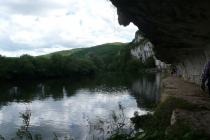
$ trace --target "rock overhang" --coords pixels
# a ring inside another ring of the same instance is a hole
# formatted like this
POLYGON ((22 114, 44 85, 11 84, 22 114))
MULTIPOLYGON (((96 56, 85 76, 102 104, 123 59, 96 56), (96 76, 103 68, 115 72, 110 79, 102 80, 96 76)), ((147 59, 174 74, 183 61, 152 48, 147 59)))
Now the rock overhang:
POLYGON ((199 0, 201 1, 193 0, 190 1, 188 0, 141 0, 109 0, 117 7, 119 19, 118 20, 121 25, 127 26, 131 21, 138 27, 140 31, 144 33, 144 37, 148 38, 154 46, 155 56, 159 59, 165 62, 170 63, 179 63, 186 58, 197 54, 202 53, 203 48, 205 48, 210 42, 210 1, 206 0, 199 0))

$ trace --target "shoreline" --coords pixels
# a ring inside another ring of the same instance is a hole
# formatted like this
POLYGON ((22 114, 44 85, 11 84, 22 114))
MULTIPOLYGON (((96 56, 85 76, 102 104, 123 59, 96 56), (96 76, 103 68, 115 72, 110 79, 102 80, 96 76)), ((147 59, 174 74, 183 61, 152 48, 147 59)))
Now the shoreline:
POLYGON ((201 90, 199 85, 187 82, 183 80, 183 79, 176 76, 172 76, 168 74, 168 76, 162 79, 161 84, 161 88, 162 90, 160 94, 160 103, 166 101, 168 97, 173 97, 182 99, 192 106, 193 107, 188 110, 177 108, 172 112, 170 122, 171 125, 167 127, 165 132, 166 134, 173 133, 173 126, 174 126, 179 123, 187 125, 191 130, 200 132, 203 134, 210 136, 210 125, 209 127, 210 119, 210 98, 208 94, 208 90, 207 87, 205 92, 201 90))

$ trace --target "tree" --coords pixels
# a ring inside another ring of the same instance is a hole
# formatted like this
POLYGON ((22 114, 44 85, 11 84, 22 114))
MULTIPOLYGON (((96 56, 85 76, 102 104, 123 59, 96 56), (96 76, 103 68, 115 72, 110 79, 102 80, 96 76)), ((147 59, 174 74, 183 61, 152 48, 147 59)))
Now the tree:
POLYGON ((58 77, 56 76, 62 76, 62 64, 63 58, 61 54, 53 54, 51 57, 52 64, 51 67, 50 71, 54 74, 54 76, 58 77))
POLYGON ((34 64, 34 60, 33 56, 27 55, 29 54, 25 54, 23 55, 19 57, 21 58, 17 59, 16 63, 18 63, 17 67, 18 67, 17 71, 18 71, 20 79, 21 78, 33 78, 34 76, 34 71, 35 69, 34 64))
POLYGON ((145 62, 146 67, 149 68, 155 68, 156 67, 155 62, 155 60, 153 56, 151 56, 147 58, 145 62))
POLYGON ((35 76, 39 78, 44 78, 49 77, 50 72, 50 68, 52 64, 51 59, 44 57, 39 57, 35 58, 35 65, 34 63, 35 69, 35 76))
POLYGON ((144 64, 137 58, 135 57, 131 59, 128 63, 126 70, 134 71, 138 71, 139 69, 144 67, 144 64))
POLYGON ((98 56, 91 52, 89 52, 85 55, 85 59, 93 61, 97 67, 98 68, 101 70, 104 68, 104 64, 103 60, 98 57, 98 56))

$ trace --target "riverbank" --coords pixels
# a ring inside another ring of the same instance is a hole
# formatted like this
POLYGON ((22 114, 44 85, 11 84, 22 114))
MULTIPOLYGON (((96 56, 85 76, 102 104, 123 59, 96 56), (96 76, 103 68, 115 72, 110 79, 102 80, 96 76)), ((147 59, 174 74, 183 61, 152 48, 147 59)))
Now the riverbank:
POLYGON ((161 102, 163 102, 169 97, 181 98, 191 105, 191 108, 186 110, 184 109, 177 108, 172 112, 170 122, 171 125, 165 130, 166 134, 170 133, 174 130, 173 127, 174 126, 178 123, 180 124, 184 124, 190 127, 190 129, 206 135, 210 136, 210 107, 210 98, 208 94, 208 90, 207 87, 205 92, 200 89, 199 85, 198 85, 184 81, 183 79, 175 76, 170 75, 162 79, 162 91, 160 97, 161 102))

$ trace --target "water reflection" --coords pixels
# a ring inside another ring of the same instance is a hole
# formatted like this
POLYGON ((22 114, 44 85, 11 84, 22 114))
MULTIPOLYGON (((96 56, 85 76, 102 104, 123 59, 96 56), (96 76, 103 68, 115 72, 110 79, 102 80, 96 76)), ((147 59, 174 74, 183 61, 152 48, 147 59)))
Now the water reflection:
POLYGON ((132 91, 132 93, 136 99, 137 103, 139 108, 143 107, 148 104, 157 103, 158 101, 158 96, 157 92, 159 91, 160 85, 160 74, 153 75, 147 74, 149 75, 144 76, 136 82, 133 83, 131 87, 132 91))
POLYGON ((36 81, 22 81, 6 83, 0 83, 0 133, 8 139, 15 136, 11 136, 17 131, 17 129, 22 122, 18 112, 23 112, 26 106, 30 108, 32 112, 31 123, 31 127, 33 134, 41 133, 44 139, 52 139, 54 131, 62 135, 66 135, 70 132, 74 134, 81 133, 83 138, 89 129, 86 128, 87 122, 86 120, 88 116, 94 121, 96 115, 105 118, 110 117, 112 110, 117 111, 118 107, 117 103, 121 102, 126 108, 125 112, 127 117, 131 117, 134 111, 138 110, 141 114, 145 113, 145 108, 142 107, 148 103, 153 103, 158 101, 158 95, 160 75, 156 74, 124 74, 109 74, 97 76, 66 79, 60 79, 36 81), (3 128, 7 127, 7 129, 3 128))

